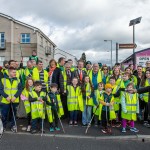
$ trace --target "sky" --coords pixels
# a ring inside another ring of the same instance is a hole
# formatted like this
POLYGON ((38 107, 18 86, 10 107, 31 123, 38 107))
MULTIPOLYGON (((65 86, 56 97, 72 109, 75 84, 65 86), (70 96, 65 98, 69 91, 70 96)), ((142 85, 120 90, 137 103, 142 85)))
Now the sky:
MULTIPOLYGON (((133 35, 133 28, 129 26, 129 21, 138 17, 142 17, 141 23, 135 26, 135 42, 137 45, 136 51, 144 49, 150 47, 150 39, 148 35, 150 35, 150 28, 149 24, 150 20, 150 1, 148 0, 6 0, 0 0, 0 12, 8 15, 16 19, 26 23, 34 26, 40 29, 56 44, 58 48, 66 51, 72 54, 78 58, 80 58, 82 53, 85 52, 87 59, 93 62, 100 62, 110 64, 110 60, 111 56, 110 53, 111 45, 110 41, 104 42, 104 40, 113 40, 113 61, 115 64, 115 48, 116 42, 121 43, 132 43, 133 35)), ((119 60, 120 62, 126 58, 134 52, 131 48, 127 50, 119 50, 119 60)))

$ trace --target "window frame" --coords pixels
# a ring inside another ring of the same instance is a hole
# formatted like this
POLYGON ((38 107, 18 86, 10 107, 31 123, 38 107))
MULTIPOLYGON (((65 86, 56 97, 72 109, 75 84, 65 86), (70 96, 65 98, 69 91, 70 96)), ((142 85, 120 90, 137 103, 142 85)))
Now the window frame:
POLYGON ((31 36, 30 35, 32 34, 28 33, 21 33, 21 41, 19 41, 23 44, 30 44, 31 42, 31 36), (28 34, 29 36, 30 37, 27 36, 28 34), (24 38, 23 36, 24 34, 24 38), (24 41, 23 42, 23 40, 24 40, 24 41), (30 41, 27 41, 28 40, 30 41))

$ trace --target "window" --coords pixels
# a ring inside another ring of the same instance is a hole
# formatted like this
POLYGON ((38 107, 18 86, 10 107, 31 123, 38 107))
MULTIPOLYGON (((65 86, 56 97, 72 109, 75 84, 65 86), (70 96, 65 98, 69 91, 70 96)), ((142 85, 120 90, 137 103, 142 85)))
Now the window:
POLYGON ((1 31, 0 36, 0 48, 5 48, 5 33, 2 33, 1 31))
POLYGON ((27 62, 29 59, 29 57, 23 57, 23 66, 27 66, 27 62))
POLYGON ((43 48, 43 37, 41 35, 40 40, 40 44, 43 48))
POLYGON ((3 61, 5 60, 5 56, 0 56, 0 66, 3 66, 3 61))
POLYGON ((28 33, 22 33, 21 36, 21 43, 30 43, 30 34, 28 33))

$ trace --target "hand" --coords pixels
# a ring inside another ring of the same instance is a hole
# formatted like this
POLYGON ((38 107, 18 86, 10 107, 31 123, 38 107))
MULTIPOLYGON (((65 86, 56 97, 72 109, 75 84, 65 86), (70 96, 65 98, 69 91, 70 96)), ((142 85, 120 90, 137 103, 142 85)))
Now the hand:
POLYGON ((87 99, 90 99, 92 97, 88 96, 87 95, 87 99))
POLYGON ((16 99, 16 97, 13 97, 11 100, 13 103, 16 99))
POLYGON ((63 92, 66 93, 66 90, 63 92))
POLYGON ((41 101, 43 99, 40 97, 38 97, 38 100, 41 101))
POLYGON ((106 106, 110 106, 110 103, 106 103, 106 106))
POLYGON ((12 100, 10 99, 12 98, 8 97, 5 99, 9 102, 12 100))
POLYGON ((44 102, 41 98, 40 101, 41 103, 45 103, 44 102))

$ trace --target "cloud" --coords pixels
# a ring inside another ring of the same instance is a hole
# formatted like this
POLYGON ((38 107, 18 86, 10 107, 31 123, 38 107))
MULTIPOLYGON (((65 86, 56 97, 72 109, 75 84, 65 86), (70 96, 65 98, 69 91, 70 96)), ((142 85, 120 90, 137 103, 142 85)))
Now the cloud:
MULTIPOLYGON (((7 0, 7 4, 5 0, 0 0, 1 11, 19 20, 37 27, 41 29, 44 33, 50 37, 50 38, 59 48, 71 53, 78 57, 85 51, 88 59, 90 59, 93 61, 98 61, 105 62, 109 63, 111 61, 106 61, 108 57, 106 58, 109 49, 110 50, 110 42, 104 42, 105 39, 109 40, 113 40, 113 61, 115 61, 115 42, 124 43, 132 43, 132 27, 129 27, 129 21, 137 17, 142 16, 142 20, 140 24, 136 25, 135 30, 135 34, 136 36, 135 41, 137 45, 137 50, 145 48, 150 47, 148 34, 150 36, 150 28, 149 24, 150 20, 149 9, 150 1, 146 0, 113 0, 75 0, 69 1, 71 0, 37 0, 7 0)), ((120 50, 119 53, 119 57, 121 60, 132 54, 132 50, 120 50)))

